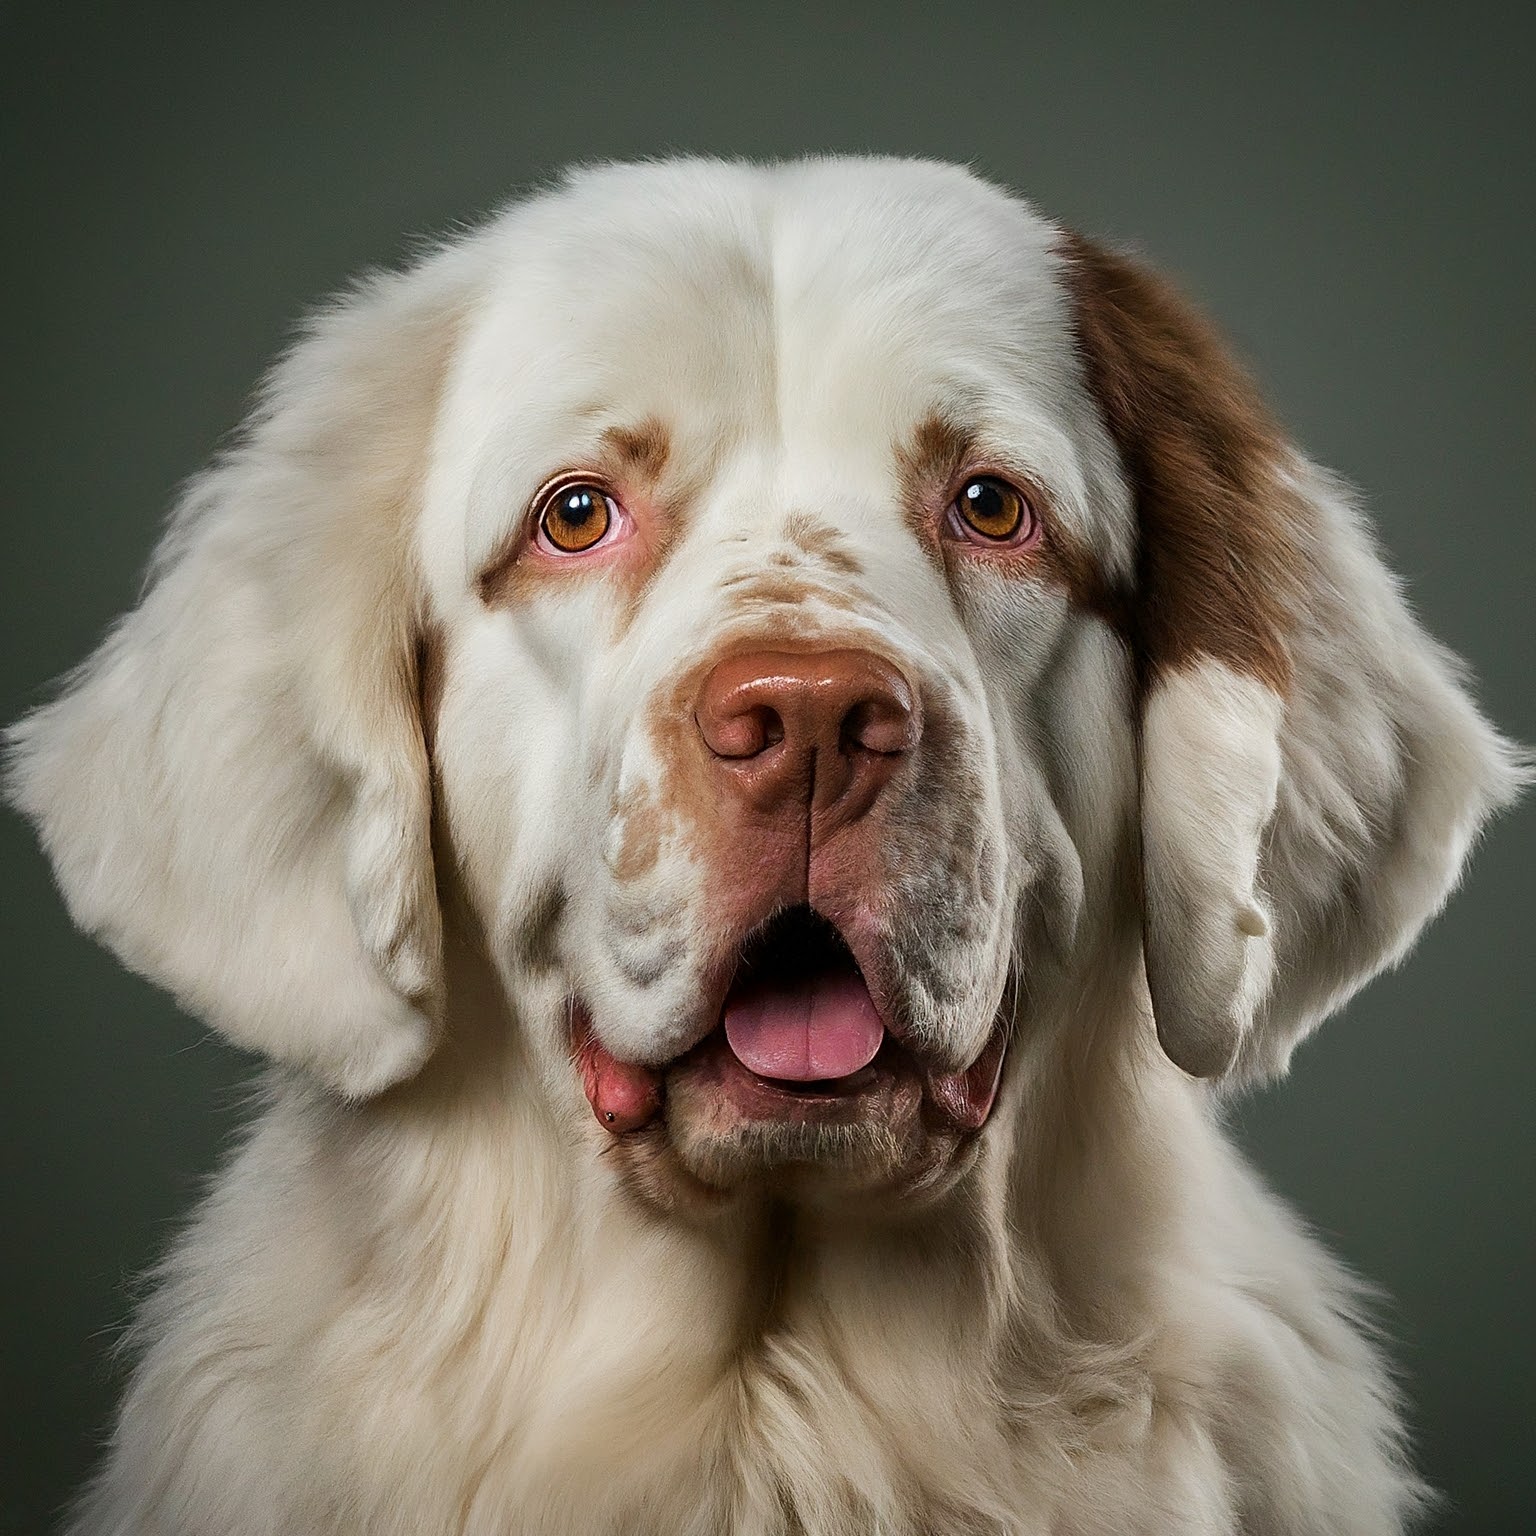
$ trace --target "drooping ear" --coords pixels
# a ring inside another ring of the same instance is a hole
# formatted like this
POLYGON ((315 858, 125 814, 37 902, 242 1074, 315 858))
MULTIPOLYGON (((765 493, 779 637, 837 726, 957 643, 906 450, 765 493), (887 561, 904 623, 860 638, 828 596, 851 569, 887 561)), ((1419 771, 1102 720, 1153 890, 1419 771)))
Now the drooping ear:
POLYGON ((239 444, 190 487, 158 550, 144 597, 48 703, 10 729, 7 794, 35 822, 75 921, 238 1043, 309 1069, 346 1096, 367 1096, 413 1073, 431 1050, 437 1026, 441 932, 429 841, 430 785, 414 680, 418 596, 412 545, 424 460, 462 292, 440 257, 411 273, 372 280, 326 311, 270 376, 239 444))
POLYGON ((1452 889, 1478 827, 1523 781, 1526 765, 1481 717, 1460 684, 1458 664, 1417 626, 1345 491, 1288 443, 1208 325, 1159 278, 1079 237, 1067 235, 1060 250, 1084 375, 1118 453, 1137 516, 1138 568, 1124 620, 1137 660, 1140 716, 1144 957, 1158 1035, 1169 1058, 1195 1076, 1249 1078, 1282 1069, 1297 1041, 1377 972, 1400 958, 1452 889))

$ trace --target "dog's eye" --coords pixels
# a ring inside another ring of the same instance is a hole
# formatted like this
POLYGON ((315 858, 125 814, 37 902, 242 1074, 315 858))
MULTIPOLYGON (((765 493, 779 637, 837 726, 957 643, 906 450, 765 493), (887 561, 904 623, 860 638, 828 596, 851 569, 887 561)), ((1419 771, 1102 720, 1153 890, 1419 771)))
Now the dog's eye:
POLYGON ((615 510, 612 500, 598 487, 588 484, 568 484, 557 489, 545 503, 538 517, 537 538, 547 549, 560 554, 580 554, 592 549, 602 541, 615 521, 615 510))
POLYGON ((1034 529, 1034 514, 1024 494, 1006 482, 993 476, 977 476, 967 481, 952 504, 951 520, 956 532, 962 536, 992 543, 1021 543, 1034 529))

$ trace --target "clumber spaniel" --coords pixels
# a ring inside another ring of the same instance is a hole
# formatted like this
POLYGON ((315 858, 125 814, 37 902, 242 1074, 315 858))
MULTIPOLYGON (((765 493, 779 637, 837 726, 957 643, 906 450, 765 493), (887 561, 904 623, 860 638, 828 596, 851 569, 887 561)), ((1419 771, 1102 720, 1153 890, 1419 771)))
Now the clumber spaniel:
POLYGON ((36 822, 75 919, 233 1039, 273 1059, 265 1106, 157 1276, 112 1450, 71 1528, 95 1536, 976 1533, 1073 1536, 1395 1532, 1422 1499, 1352 1281, 1252 1174, 1221 1128, 1222 1090, 1279 1072, 1298 1039, 1408 945, 1450 890, 1481 821, 1516 790, 1523 764, 1469 703, 1455 663, 1417 628, 1344 490, 1287 441, 1208 328, 1161 281, 954 167, 835 157, 767 167, 698 160, 583 170, 395 275, 370 277, 317 316, 270 377, 241 439, 185 495, 142 599, 62 691, 12 731, 10 794, 36 822))

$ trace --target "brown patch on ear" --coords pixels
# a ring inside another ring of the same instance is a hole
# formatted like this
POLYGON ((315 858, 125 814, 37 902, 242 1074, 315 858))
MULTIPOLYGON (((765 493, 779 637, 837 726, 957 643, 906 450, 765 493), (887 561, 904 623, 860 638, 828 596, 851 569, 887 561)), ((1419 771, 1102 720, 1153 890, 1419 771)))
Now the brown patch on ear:
POLYGON ((1251 383, 1206 321, 1161 278, 1069 231, 1059 246, 1085 372, 1134 491, 1139 529, 1137 591, 1129 617, 1144 681, 1208 655, 1285 693, 1293 672, 1286 640, 1306 564, 1296 525, 1306 514, 1298 498, 1287 494, 1278 476, 1286 443, 1251 383))

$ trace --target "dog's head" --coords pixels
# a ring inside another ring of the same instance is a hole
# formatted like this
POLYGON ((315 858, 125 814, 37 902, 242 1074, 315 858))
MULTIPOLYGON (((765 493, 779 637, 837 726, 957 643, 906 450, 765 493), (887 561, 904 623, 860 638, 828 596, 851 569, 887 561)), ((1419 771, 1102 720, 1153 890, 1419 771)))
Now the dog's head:
POLYGON ((418 1072, 444 1027, 443 905, 493 963, 531 1069, 561 1115, 591 1112, 640 1180, 914 1188, 955 1172, 991 1118, 999 1085, 1074 1047, 1165 1055, 1189 1074, 1228 1082, 1276 1070, 1309 1027, 1402 951, 1449 891, 1480 820, 1513 789, 1519 767, 1411 618, 1342 491, 1289 445, 1210 333, 1160 282, 956 169, 915 162, 828 159, 768 169, 698 162, 584 172, 399 276, 372 280, 322 315, 271 378, 243 441, 193 487, 162 548, 148 594, 64 691, 14 731, 12 794, 37 821, 77 920, 234 1037, 365 1098, 418 1072))

